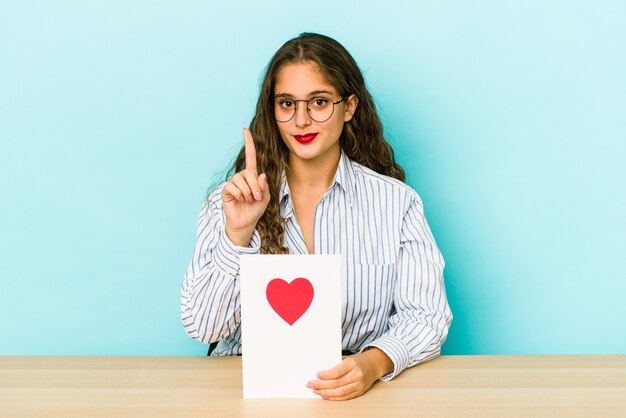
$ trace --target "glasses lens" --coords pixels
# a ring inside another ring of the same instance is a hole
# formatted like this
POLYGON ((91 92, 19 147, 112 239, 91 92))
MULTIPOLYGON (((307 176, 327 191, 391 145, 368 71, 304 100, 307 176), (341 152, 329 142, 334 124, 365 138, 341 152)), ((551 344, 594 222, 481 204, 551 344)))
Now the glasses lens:
POLYGON ((309 100, 307 108, 310 118, 317 122, 323 122, 327 120, 333 115, 334 105, 331 99, 323 97, 314 97, 309 100))
POLYGON ((296 104, 294 100, 283 98, 279 98, 275 100, 275 117, 278 122, 286 122, 290 120, 295 113, 296 108, 296 104))

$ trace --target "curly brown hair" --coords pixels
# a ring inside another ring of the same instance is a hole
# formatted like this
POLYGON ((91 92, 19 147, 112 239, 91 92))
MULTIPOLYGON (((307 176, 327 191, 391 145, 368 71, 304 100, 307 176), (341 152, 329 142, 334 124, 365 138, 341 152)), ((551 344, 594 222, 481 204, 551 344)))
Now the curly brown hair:
MULTIPOLYGON (((351 120, 345 124, 339 139, 340 146, 349 158, 381 174, 405 181, 405 173, 401 166, 395 162, 394 153, 390 145, 384 138, 382 125, 372 98, 366 87, 364 78, 356 62, 346 49, 337 41, 327 36, 313 33, 304 33, 286 42, 274 55, 266 68, 256 108, 256 113, 251 122, 250 129, 255 142, 258 173, 266 173, 271 199, 264 213, 257 223, 257 227, 261 240, 261 254, 287 254, 289 249, 284 246, 285 220, 279 213, 279 195, 283 171, 288 172, 288 148, 281 139, 274 113, 274 89, 278 72, 286 64, 302 62, 313 62, 320 68, 328 83, 334 87, 342 98, 354 94, 358 100, 358 105, 351 120)), ((242 147, 234 163, 227 172, 226 180, 245 168, 245 148, 242 147)))

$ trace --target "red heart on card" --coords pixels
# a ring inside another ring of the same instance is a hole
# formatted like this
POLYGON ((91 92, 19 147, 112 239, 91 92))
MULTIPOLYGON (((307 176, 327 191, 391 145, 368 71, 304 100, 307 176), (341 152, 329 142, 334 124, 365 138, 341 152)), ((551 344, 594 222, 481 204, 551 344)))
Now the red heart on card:
POLYGON ((312 284, 305 278, 298 278, 289 283, 282 279, 277 278, 270 281, 266 288, 266 296, 270 305, 277 314, 290 325, 293 325, 309 308, 313 299, 314 291, 312 284))

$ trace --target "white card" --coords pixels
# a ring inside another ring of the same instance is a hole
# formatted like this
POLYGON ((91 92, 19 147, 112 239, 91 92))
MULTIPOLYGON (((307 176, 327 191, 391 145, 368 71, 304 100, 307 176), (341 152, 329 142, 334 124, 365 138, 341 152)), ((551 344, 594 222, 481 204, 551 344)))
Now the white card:
POLYGON ((317 398, 310 388, 305 387, 307 382, 316 379, 316 373, 336 366, 341 360, 341 285, 342 259, 340 255, 241 255, 240 260, 240 277, 243 389, 244 398, 317 398))

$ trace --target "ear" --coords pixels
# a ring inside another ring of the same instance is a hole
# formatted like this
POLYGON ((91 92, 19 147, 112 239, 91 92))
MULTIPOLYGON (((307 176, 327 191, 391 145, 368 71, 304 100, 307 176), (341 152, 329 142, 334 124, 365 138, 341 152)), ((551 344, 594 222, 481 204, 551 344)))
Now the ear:
POLYGON ((356 109, 358 105, 358 98, 353 94, 346 99, 346 106, 344 114, 344 122, 347 122, 351 120, 356 109))

